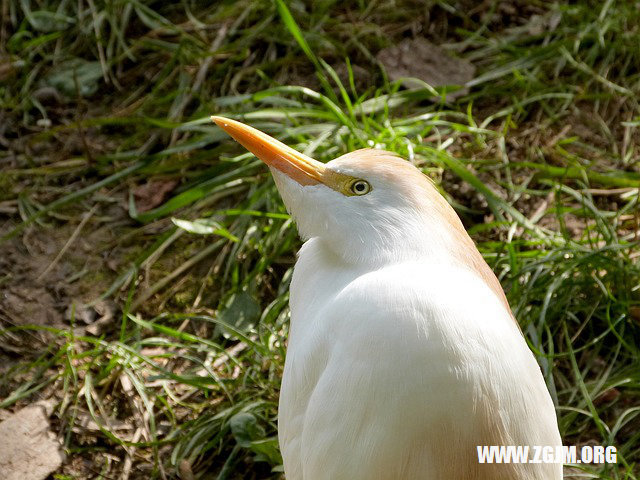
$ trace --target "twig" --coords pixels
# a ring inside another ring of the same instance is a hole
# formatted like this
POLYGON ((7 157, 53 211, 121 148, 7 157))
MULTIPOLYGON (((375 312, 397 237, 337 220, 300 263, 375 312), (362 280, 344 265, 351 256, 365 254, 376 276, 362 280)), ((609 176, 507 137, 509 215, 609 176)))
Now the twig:
POLYGON ((625 188, 603 189, 586 189, 582 191, 594 195, 600 195, 604 196, 621 194, 637 190, 636 188, 632 187, 623 187, 625 188))
POLYGON ((41 281, 57 264, 61 259, 62 257, 77 238, 83 228, 96 211, 99 205, 97 203, 90 211, 83 215, 83 218, 79 225, 76 228, 71 236, 67 241, 56 257, 54 259, 37 278, 37 281, 41 281))

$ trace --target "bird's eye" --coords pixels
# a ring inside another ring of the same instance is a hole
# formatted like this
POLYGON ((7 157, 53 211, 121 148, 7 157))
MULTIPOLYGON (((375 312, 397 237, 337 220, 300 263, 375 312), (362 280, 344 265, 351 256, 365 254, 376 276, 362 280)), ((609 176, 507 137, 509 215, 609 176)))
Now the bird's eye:
POLYGON ((355 180, 351 185, 351 191, 356 195, 364 195, 370 192, 371 188, 370 184, 367 181, 363 180, 355 180))

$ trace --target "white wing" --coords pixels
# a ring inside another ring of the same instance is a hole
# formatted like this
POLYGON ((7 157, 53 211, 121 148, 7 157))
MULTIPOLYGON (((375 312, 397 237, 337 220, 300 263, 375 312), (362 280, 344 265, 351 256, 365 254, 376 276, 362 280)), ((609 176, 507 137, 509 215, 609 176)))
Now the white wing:
POLYGON ((526 464, 478 465, 476 445, 561 445, 554 408, 538 366, 523 337, 497 298, 473 273, 458 267, 415 262, 392 266, 372 272, 352 272, 312 240, 304 246, 291 289, 292 323, 279 408, 279 433, 287 480, 464 479, 562 479, 562 465, 526 464))

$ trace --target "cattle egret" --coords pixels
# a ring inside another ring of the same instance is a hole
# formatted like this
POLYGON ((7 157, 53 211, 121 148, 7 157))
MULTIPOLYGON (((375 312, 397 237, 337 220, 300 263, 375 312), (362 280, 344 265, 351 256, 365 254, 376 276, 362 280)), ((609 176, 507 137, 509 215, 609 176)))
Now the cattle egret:
POLYGON ((290 288, 291 325, 279 405, 279 440, 287 480, 388 480, 395 479, 456 480, 553 480, 562 478, 562 463, 479 463, 477 446, 528 446, 533 460, 535 447, 559 447, 561 443, 554 406, 539 367, 514 318, 500 284, 466 232, 458 216, 423 173, 394 154, 374 149, 357 150, 324 164, 298 152, 254 128, 224 117, 211 117, 225 131, 269 166, 279 191, 305 242, 299 253, 290 288))

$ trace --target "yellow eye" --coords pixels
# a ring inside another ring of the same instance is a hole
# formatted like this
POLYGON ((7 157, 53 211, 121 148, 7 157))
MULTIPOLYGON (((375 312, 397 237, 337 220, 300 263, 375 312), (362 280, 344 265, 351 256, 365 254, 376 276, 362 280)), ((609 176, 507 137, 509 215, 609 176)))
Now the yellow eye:
POLYGON ((350 189, 353 194, 358 195, 364 195, 370 192, 371 191, 371 187, 369 183, 367 181, 363 180, 355 180, 351 185, 350 189))

